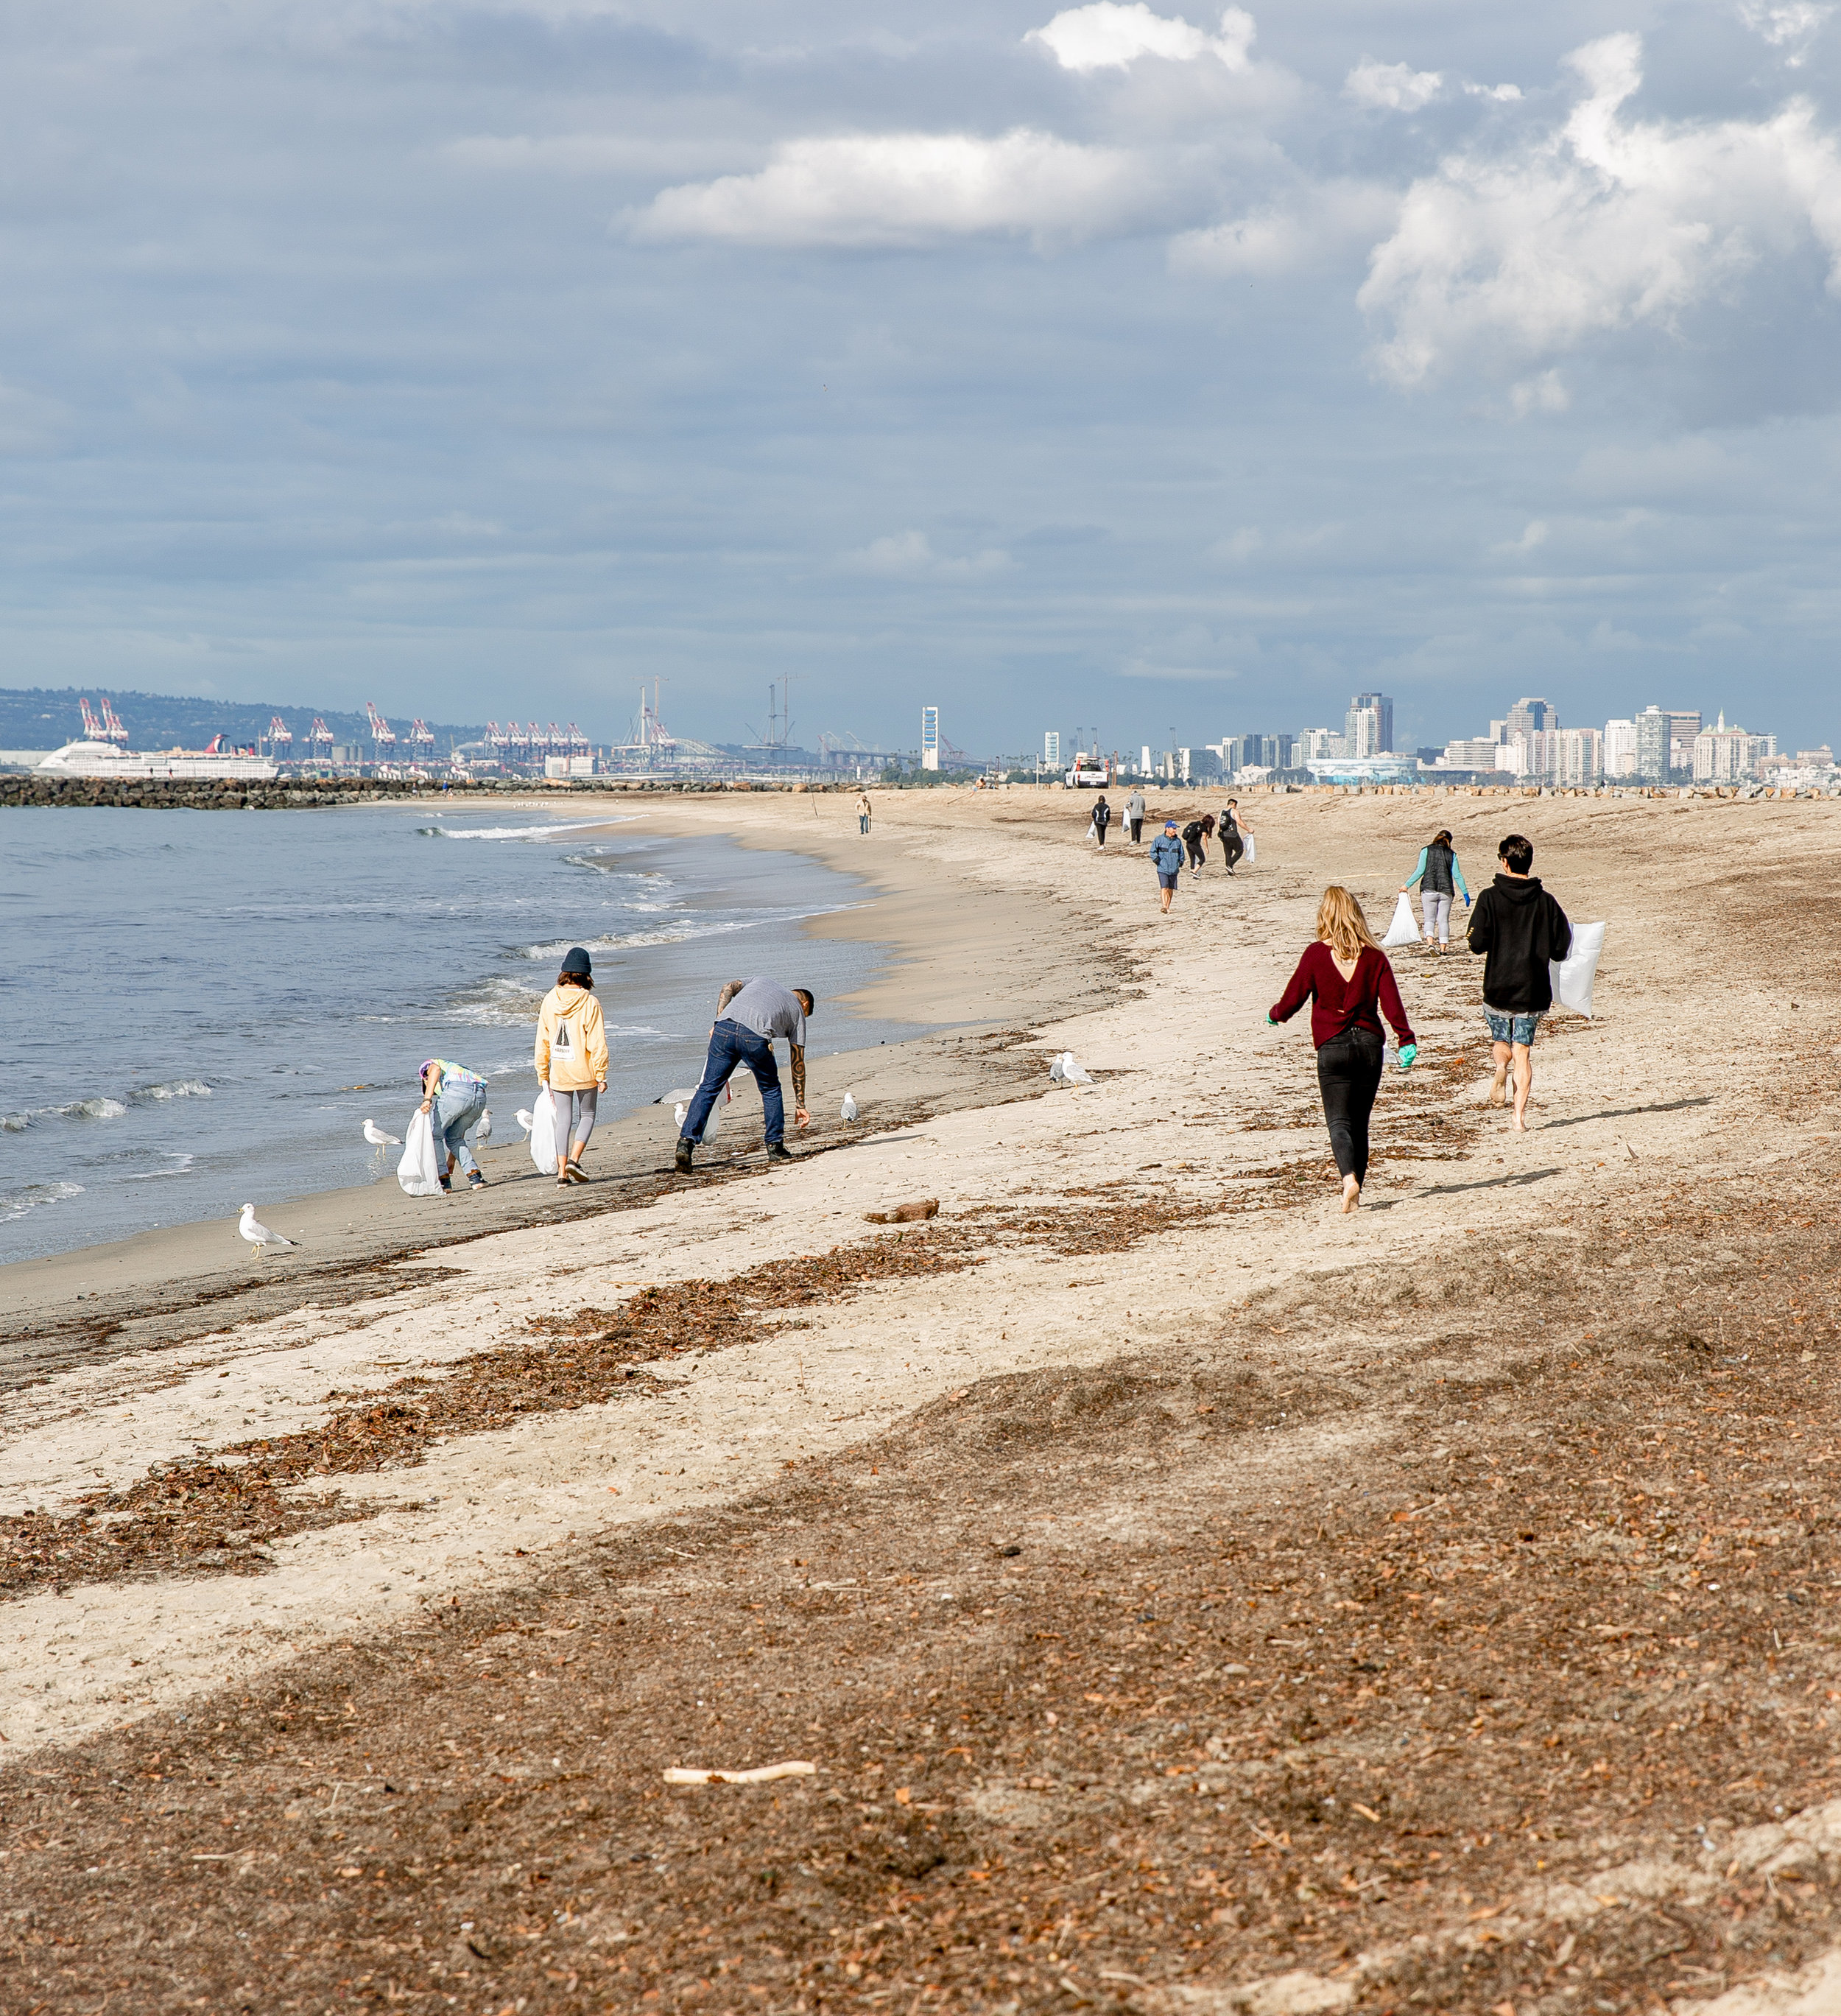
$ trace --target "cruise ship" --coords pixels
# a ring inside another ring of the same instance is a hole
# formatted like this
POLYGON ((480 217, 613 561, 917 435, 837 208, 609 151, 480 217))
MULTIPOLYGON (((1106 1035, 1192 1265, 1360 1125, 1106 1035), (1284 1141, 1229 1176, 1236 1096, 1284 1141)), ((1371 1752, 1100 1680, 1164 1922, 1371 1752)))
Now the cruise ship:
POLYGON ((136 753, 98 740, 76 740, 44 757, 33 773, 40 776, 153 781, 171 779, 190 780, 266 781, 279 776, 279 765, 271 759, 219 750, 220 736, 205 751, 187 751, 176 747, 167 752, 136 753))

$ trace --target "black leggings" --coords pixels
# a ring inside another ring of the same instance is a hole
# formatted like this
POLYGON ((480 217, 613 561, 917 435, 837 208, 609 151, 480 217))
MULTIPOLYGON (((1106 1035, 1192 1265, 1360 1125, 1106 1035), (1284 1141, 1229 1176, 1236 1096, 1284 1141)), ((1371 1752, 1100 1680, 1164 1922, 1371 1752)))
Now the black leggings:
POLYGON ((1203 840, 1199 837, 1196 840, 1186 842, 1188 864, 1192 869, 1199 869, 1205 863, 1205 854, 1203 840))
POLYGON ((1332 1150, 1340 1175, 1365 1183, 1369 1159, 1369 1119, 1382 1075, 1385 1045, 1378 1032, 1353 1027, 1318 1048, 1316 1053, 1321 1094, 1332 1150))
POLYGON ((1245 852, 1244 842, 1237 827, 1228 827, 1221 833, 1227 865, 1230 870, 1245 852))

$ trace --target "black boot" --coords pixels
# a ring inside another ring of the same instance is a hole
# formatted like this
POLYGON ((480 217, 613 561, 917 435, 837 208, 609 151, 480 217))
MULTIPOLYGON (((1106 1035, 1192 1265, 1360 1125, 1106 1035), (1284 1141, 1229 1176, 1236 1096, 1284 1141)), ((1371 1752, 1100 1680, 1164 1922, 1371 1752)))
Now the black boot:
POLYGON ((795 1159, 782 1142, 775 1141, 767 1144, 766 1157, 768 1162, 789 1162, 795 1159))
POLYGON ((679 1174, 688 1175, 692 1173, 692 1155, 694 1144, 687 1138, 681 1136, 677 1142, 675 1153, 675 1170, 679 1174))

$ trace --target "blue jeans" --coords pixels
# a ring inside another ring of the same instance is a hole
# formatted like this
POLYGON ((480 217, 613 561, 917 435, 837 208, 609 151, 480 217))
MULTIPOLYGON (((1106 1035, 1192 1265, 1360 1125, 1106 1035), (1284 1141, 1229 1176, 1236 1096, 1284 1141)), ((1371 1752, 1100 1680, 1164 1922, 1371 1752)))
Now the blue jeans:
POLYGON ((744 1065, 750 1071, 760 1089, 765 1119, 765 1139, 769 1145, 783 1141, 785 1124, 783 1100, 771 1042, 725 1018, 716 1023, 710 1042, 705 1073, 688 1111, 681 1138, 700 1144, 703 1131, 716 1100, 735 1071, 744 1065))
POLYGON ((478 1171, 476 1163, 464 1136, 476 1125, 485 1111, 488 1091, 484 1085, 473 1087, 442 1087, 431 1111, 438 1172, 446 1179, 448 1154, 456 1157, 460 1168, 469 1177, 478 1171))

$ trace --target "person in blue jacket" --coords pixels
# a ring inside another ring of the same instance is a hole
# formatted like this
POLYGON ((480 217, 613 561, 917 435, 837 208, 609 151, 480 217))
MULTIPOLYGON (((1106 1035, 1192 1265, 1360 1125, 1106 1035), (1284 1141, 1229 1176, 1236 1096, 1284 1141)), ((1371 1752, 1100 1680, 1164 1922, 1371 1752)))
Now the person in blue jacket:
POLYGON ((1468 908, 1472 902, 1454 855, 1451 830, 1442 828, 1420 852, 1415 870, 1400 892, 1404 895, 1419 884, 1424 941, 1441 956, 1449 949, 1451 910, 1454 895, 1462 895, 1468 908))
POLYGON ((1166 820, 1162 833, 1152 841, 1149 851, 1151 861, 1157 873, 1161 891, 1161 911, 1169 913, 1185 857, 1185 849, 1174 819, 1166 820))

